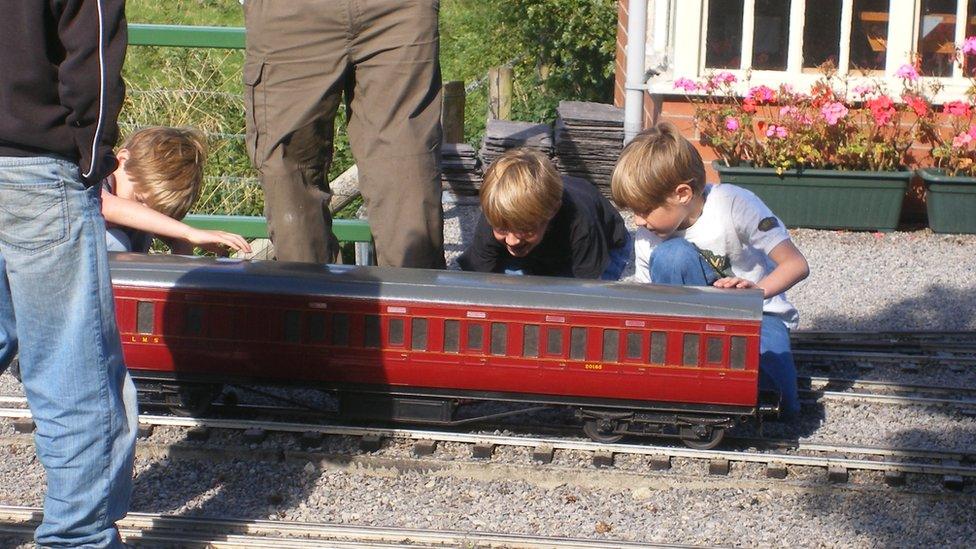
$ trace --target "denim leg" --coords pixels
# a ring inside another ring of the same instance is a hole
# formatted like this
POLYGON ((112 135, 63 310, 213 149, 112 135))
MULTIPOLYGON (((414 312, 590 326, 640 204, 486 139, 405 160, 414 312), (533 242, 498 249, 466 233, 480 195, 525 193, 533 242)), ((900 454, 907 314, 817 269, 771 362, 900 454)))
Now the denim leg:
POLYGON ((796 418, 800 411, 796 370, 790 347, 790 335, 789 330, 781 319, 773 315, 764 314, 761 327, 760 354, 760 389, 777 391, 781 396, 781 417, 788 420, 796 418))
MULTIPOLYGON (((5 260, 0 252, 0 375, 4 372, 11 364, 17 353, 18 344, 13 306, 11 299, 9 285, 6 273, 5 260)), ((15 374, 19 378, 19 373, 15 374)))
POLYGON ((44 518, 34 535, 38 545, 64 547, 121 547, 114 523, 127 513, 132 486, 132 465, 137 417, 134 386, 124 367, 109 274, 104 221, 100 213, 100 187, 86 189, 80 181, 76 164, 49 158, 0 158, 0 248, 9 288, 2 300, 12 303, 20 345, 20 369, 29 404, 36 426, 35 443, 39 459, 46 469, 48 487, 44 504, 44 518))
POLYGON ((615 248, 609 250, 609 259, 608 264, 601 276, 601 280, 606 280, 615 281, 619 280, 630 258, 630 252, 632 248, 632 238, 628 232, 626 241, 622 246, 615 248))
POLYGON ((508 256, 501 260, 502 264, 502 272, 508 275, 523 276, 531 273, 527 272, 526 261, 522 258, 508 256))
POLYGON ((715 270, 704 258, 693 244, 682 238, 672 238, 656 246, 651 255, 649 262, 650 278, 652 282, 658 284, 700 286, 710 286, 721 277, 715 270))

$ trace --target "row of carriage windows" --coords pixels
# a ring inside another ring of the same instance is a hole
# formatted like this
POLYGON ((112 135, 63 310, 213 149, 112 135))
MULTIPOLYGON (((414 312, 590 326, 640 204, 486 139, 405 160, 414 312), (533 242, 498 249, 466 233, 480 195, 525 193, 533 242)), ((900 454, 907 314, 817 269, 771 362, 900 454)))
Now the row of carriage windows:
MULTIPOLYGON (((350 315, 345 313, 304 313, 288 309, 283 316, 283 341, 297 343, 303 342, 302 319, 306 320, 306 333, 308 342, 336 346, 350 346, 350 315)), ((522 324, 522 357, 563 356, 566 331, 564 327, 522 324)), ((643 332, 626 330, 623 345, 620 340, 620 329, 604 329, 602 335, 602 362, 634 361, 643 359, 643 332)), ((705 337, 705 365, 722 365, 726 337, 686 333, 682 336, 682 366, 701 366, 701 337, 705 337)), ((389 317, 387 325, 387 345, 405 346, 405 322, 410 321, 410 350, 428 351, 428 319, 389 317)), ((509 323, 490 322, 487 352, 496 356, 508 356, 509 323)), ((664 365, 667 355, 668 335, 663 331, 651 331, 647 339, 648 350, 647 363, 664 365)), ((204 307, 186 304, 183 308, 183 335, 200 335, 204 334, 204 307)), ((485 322, 465 322, 463 339, 465 351, 485 351, 485 322)), ((445 319, 443 323, 443 352, 460 353, 462 338, 462 321, 445 319)), ((363 347, 381 348, 381 316, 364 314, 363 347)), ((569 359, 585 360, 588 330, 582 327, 570 327, 569 331, 569 359)), ((732 335, 728 340, 728 363, 732 369, 745 369, 746 337, 732 335)), ((139 301, 137 307, 137 332, 145 334, 155 333, 153 302, 139 301)))

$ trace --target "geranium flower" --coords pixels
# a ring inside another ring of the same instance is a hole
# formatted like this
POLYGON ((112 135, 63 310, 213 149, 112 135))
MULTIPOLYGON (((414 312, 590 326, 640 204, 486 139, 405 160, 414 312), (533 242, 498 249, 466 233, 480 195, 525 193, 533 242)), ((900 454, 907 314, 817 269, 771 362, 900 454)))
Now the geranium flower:
POLYGON ((910 107, 917 116, 922 117, 928 114, 929 110, 927 102, 923 99, 921 97, 908 95, 905 95, 901 97, 905 103, 910 107))
POLYGON ((919 75, 915 67, 911 64, 904 64, 896 71, 895 75, 900 78, 906 79, 913 82, 918 79, 919 75))
POLYGON ((688 78, 682 78, 684 77, 676 79, 674 83, 674 88, 683 90, 687 92, 696 92, 699 88, 699 84, 688 78))
POLYGON ((961 101, 952 101, 944 104, 943 109, 944 113, 956 116, 967 117, 971 114, 971 107, 969 103, 961 101))
POLYGON ((891 98, 886 95, 882 95, 878 97, 867 101, 867 105, 871 111, 874 118, 877 124, 883 126, 892 122, 895 112, 894 103, 891 98))
POLYGON ((783 126, 771 124, 767 128, 765 134, 767 137, 774 138, 783 138, 787 137, 788 133, 787 129, 783 126))
POLYGON ((839 102, 828 102, 821 108, 821 112, 828 124, 832 126, 837 124, 839 120, 847 115, 849 111, 846 106, 839 102))
POLYGON ((754 100, 758 103, 765 103, 773 101, 775 98, 775 91, 772 89, 764 85, 760 85, 752 88, 748 92, 748 97, 754 100))
POLYGON ((963 132, 954 137, 952 144, 954 148, 965 148, 969 146, 973 141, 974 137, 967 132, 963 132))
POLYGON ((740 129, 740 123, 738 119, 730 116, 725 118, 725 126, 728 131, 734 132, 740 129))
POLYGON ((967 37, 961 49, 964 54, 976 54, 976 36, 967 37))
POLYGON ((737 80, 734 74, 730 72, 724 71, 715 75, 711 78, 711 82, 716 86, 723 85, 729 85, 735 83, 737 80))
POLYGON ((747 113, 751 114, 756 112, 757 108, 755 100, 751 98, 745 98, 742 103, 742 110, 747 113))
POLYGON ((876 89, 874 85, 859 85, 854 87, 852 91, 855 96, 863 97, 875 93, 876 89))

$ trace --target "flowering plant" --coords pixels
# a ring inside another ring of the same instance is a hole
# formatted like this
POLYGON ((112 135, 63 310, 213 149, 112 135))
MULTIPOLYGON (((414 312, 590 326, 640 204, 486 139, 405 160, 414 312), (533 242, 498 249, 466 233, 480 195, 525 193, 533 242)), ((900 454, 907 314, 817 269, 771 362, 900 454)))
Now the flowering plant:
MULTIPOLYGON (((976 176, 976 127, 974 101, 976 94, 976 78, 969 71, 970 86, 966 93, 966 101, 952 101, 944 104, 942 109, 945 116, 945 124, 933 127, 928 136, 928 141, 932 144, 931 153, 935 167, 942 169, 948 176, 976 176)), ((955 51, 955 61, 965 72, 967 56, 976 55, 976 35, 966 39, 962 46, 957 47, 955 51)))
POLYGON ((750 87, 743 98, 736 89, 736 77, 728 72, 713 74, 698 82, 684 78, 676 80, 675 87, 684 91, 696 104, 695 121, 702 143, 713 148, 725 165, 734 166, 746 162, 758 167, 772 167, 780 173, 790 169, 817 168, 852 170, 889 171, 904 169, 912 163, 908 153, 914 141, 931 139, 934 115, 929 95, 938 92, 939 85, 923 86, 914 65, 906 64, 896 73, 903 83, 897 102, 881 83, 849 87, 846 79, 839 78, 831 65, 822 67, 823 76, 806 92, 798 91, 789 84, 782 84, 776 90, 763 85, 750 87))

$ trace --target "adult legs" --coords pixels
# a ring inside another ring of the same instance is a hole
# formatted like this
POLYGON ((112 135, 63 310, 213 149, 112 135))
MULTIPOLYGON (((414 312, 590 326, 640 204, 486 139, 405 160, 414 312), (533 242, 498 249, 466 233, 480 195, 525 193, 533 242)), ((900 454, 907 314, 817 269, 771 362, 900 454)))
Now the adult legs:
POLYGON ((380 265, 426 268, 445 268, 443 249, 443 217, 440 176, 441 108, 441 78, 439 65, 438 2, 431 0, 404 2, 400 0, 352 0, 355 27, 361 29, 350 49, 355 70, 355 80, 350 99, 349 126, 350 143, 359 167, 359 183, 366 205, 380 265))
MULTIPOLYGON (((83 188, 76 164, 47 158, 1 158, 0 163, 0 252, 7 282, 0 297, 0 310, 6 317, 12 309, 20 342, 19 360, 22 380, 36 427, 35 442, 38 456, 46 471, 48 487, 44 504, 44 519, 34 535, 39 545, 63 547, 117 547, 121 545, 114 523, 127 513, 132 485, 132 465, 137 416, 135 389, 124 367, 117 328, 107 255, 104 221, 100 212, 100 187, 83 188)), ((5 332, 13 327, 5 320, 5 332)))

